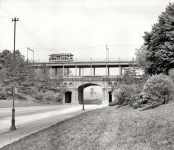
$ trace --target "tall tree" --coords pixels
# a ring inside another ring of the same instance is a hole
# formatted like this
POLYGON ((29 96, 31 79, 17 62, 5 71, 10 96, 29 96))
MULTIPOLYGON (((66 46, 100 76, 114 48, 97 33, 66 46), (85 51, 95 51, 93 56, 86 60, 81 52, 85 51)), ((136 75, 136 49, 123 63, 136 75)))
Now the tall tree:
POLYGON ((137 48, 135 53, 136 57, 136 63, 137 63, 139 68, 143 70, 145 70, 145 69, 148 65, 148 61, 146 60, 147 50, 147 46, 146 45, 142 45, 138 50, 137 48))
POLYGON ((166 11, 161 14, 158 18, 158 23, 154 24, 152 27, 152 31, 150 32, 145 32, 144 39, 145 43, 144 43, 147 47, 146 62, 147 60, 149 64, 145 68, 146 73, 151 74, 156 74, 163 73, 168 74, 168 71, 172 68, 174 68, 174 4, 172 3, 168 3, 170 4, 166 7, 166 11))

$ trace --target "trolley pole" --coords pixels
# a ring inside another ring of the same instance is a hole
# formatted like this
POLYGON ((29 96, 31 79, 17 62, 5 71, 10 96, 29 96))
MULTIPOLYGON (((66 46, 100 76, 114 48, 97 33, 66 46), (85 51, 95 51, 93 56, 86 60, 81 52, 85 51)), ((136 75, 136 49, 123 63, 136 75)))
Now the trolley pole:
POLYGON ((19 21, 18 18, 14 17, 16 18, 12 18, 12 23, 14 20, 14 45, 13 60, 13 87, 12 91, 13 95, 13 102, 12 113, 12 117, 11 124, 12 122, 10 129, 11 130, 16 130, 15 121, 15 110, 14 106, 15 94, 15 78, 14 80, 15 72, 15 47, 16 33, 16 21, 19 21))

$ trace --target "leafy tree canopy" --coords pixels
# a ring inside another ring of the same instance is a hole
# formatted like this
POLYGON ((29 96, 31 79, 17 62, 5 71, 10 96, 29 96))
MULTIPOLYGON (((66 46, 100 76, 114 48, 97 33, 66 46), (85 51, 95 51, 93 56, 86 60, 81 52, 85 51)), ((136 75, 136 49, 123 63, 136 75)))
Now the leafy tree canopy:
POLYGON ((163 73, 168 74, 168 71, 172 68, 174 68, 174 4, 172 3, 168 3, 170 4, 166 7, 166 11, 161 14, 158 18, 158 23, 154 24, 152 27, 152 31, 150 32, 145 32, 145 35, 143 36, 145 43, 144 43, 147 47, 146 61, 148 62, 148 66, 145 67, 145 69, 146 73, 151 74, 158 74, 163 73))
POLYGON ((146 61, 147 47, 146 45, 142 45, 138 50, 137 48, 135 53, 136 57, 136 63, 137 63, 139 68, 143 70, 145 70, 145 69, 148 65, 148 61, 146 61))

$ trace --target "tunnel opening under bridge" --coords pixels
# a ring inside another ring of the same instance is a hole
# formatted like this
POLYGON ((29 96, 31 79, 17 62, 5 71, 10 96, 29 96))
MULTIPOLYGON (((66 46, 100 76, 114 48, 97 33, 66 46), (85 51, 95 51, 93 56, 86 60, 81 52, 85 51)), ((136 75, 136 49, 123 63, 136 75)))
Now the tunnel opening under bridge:
POLYGON ((84 84, 78 87, 78 100, 79 104, 83 104, 84 101, 84 104, 92 104, 101 103, 102 101, 102 86, 98 84, 92 83, 87 83, 85 84, 84 84))

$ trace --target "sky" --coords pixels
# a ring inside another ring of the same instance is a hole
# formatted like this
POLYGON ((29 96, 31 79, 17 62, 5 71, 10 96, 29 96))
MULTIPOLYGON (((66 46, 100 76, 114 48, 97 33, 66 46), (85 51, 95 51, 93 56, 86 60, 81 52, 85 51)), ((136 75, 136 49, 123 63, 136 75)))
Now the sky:
MULTIPOLYGON (((74 54, 74 58, 81 59, 101 59, 106 58, 106 44, 109 50, 109 58, 130 59, 135 56, 135 49, 139 48, 144 42, 142 37, 145 31, 151 31, 152 25, 158 21, 158 17, 165 9, 169 2, 174 2, 174 0, 169 1, 167 0, 0 0, 0 51, 5 49, 14 50, 14 23, 10 20, 15 17, 19 18, 16 28, 16 49, 19 49, 24 56, 27 57, 27 46, 34 51, 34 56, 36 60, 48 61, 49 55, 55 53, 70 53, 74 54)), ((29 58, 32 59, 33 53, 29 50, 29 58)))
MULTIPOLYGON (((169 2, 174 2, 174 0, 169 1, 167 0, 0 0, 0 51, 7 49, 13 51, 14 47, 14 23, 11 19, 15 17, 19 18, 16 28, 16 49, 19 49, 23 55, 27 58, 27 48, 34 50, 34 57, 36 61, 48 61, 49 55, 55 53, 72 53, 77 60, 84 60, 92 58, 95 60, 101 60, 106 59, 106 44, 109 50, 109 58, 110 60, 114 58, 123 60, 127 59, 129 60, 135 57, 135 50, 139 48, 144 42, 142 37, 145 31, 150 32, 153 24, 158 23, 158 17, 165 9, 169 2)), ((105 69, 103 70, 96 68, 96 75, 105 73, 105 69)), ((118 68, 110 70, 111 75, 118 74, 118 68)), ((29 51, 28 57, 32 60, 33 56, 32 51, 29 51)), ((101 88, 93 87, 97 91, 101 92, 101 88)), ((90 71, 86 69, 85 75, 88 75, 90 71)), ((86 91, 90 91, 90 89, 86 89, 86 91)))

